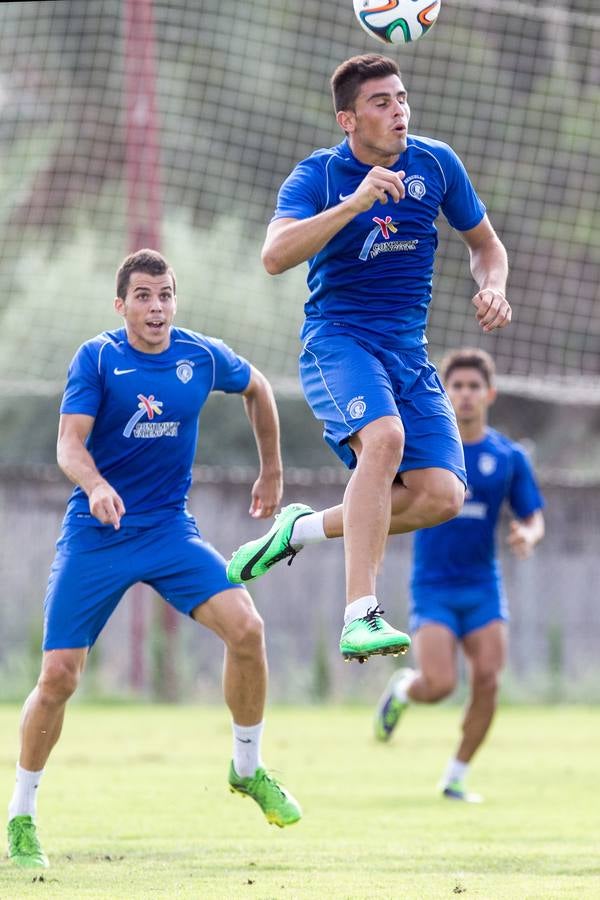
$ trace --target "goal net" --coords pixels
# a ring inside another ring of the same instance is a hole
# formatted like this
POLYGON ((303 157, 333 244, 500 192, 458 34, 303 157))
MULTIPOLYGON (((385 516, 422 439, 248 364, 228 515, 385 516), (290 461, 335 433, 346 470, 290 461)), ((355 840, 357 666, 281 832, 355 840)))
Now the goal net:
POLYGON ((82 339, 119 324, 111 309, 115 269, 136 238, 154 236, 178 273, 179 324, 222 337, 266 372, 280 390, 296 384, 297 335, 306 294, 304 265, 278 278, 268 278, 260 263, 260 248, 280 183, 299 159, 342 138, 331 109, 328 81, 335 66, 350 54, 384 51, 398 59, 412 104, 411 130, 449 142, 461 156, 510 255, 514 324, 500 335, 481 335, 469 301, 473 291, 465 248, 442 220, 429 333, 431 357, 462 344, 484 346, 495 355, 499 371, 519 389, 568 397, 573 390, 595 401, 600 398, 600 140, 600 15, 594 0, 560 0, 534 3, 488 0, 444 0, 437 25, 416 44, 384 48, 363 32, 354 18, 351 0, 94 0, 0 3, 0 270, 4 288, 0 300, 0 393, 5 404, 61 391, 67 362, 82 339))

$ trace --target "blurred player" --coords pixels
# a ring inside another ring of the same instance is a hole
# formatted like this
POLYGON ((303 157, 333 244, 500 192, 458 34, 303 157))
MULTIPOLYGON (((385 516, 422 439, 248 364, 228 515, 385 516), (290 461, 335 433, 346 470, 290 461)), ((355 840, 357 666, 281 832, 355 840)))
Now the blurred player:
POLYGON ((59 466, 74 483, 50 575, 44 608, 44 651, 40 679, 24 705, 21 723, 21 747, 14 793, 9 806, 8 841, 11 860, 21 867, 48 866, 36 832, 36 793, 48 757, 60 735, 66 703, 77 687, 88 653, 126 590, 138 581, 148 583, 175 608, 215 632, 225 643, 224 694, 233 718, 233 757, 228 775, 231 789, 255 799, 270 822, 282 827, 296 822, 302 814, 297 803, 264 769, 260 749, 267 678, 263 624, 245 588, 228 582, 225 561, 202 537, 186 506, 197 439, 199 413, 211 390, 242 394, 260 456, 260 473, 252 489, 251 515, 270 517, 281 499, 282 483, 278 417, 270 385, 263 375, 219 340, 172 326, 176 305, 175 275, 163 257, 149 249, 127 256, 117 273, 116 311, 124 318, 124 328, 101 334, 81 346, 72 361, 61 407, 57 452, 59 466))
POLYGON ((469 667, 470 693, 462 726, 462 738, 454 757, 449 762, 440 787, 447 798, 477 802, 482 798, 466 791, 465 782, 471 760, 485 738, 495 712, 499 676, 505 663, 508 615, 499 562, 496 555, 495 534, 501 507, 507 500, 515 516, 510 525, 508 545, 517 558, 526 559, 544 535, 543 501, 529 460, 522 447, 486 425, 488 409, 495 399, 494 364, 490 356, 482 350, 462 349, 450 353, 442 363, 441 371, 447 392, 454 407, 465 452, 468 487, 464 509, 455 520, 415 533, 411 594, 411 625, 419 670, 399 670, 391 678, 376 710, 375 737, 387 742, 406 706, 412 702, 434 703, 449 695, 457 685, 456 652, 460 644, 469 667))
POLYGON ((309 507, 297 504, 284 509, 266 538, 243 545, 234 555, 227 570, 232 581, 251 581, 277 561, 291 555, 308 540, 344 535, 346 568, 346 609, 339 649, 346 658, 363 660, 374 654, 405 652, 411 640, 385 622, 376 595, 376 575, 381 564, 387 535, 434 525, 456 516, 463 503, 465 476, 463 454, 454 414, 436 372, 427 357, 425 332, 437 238, 435 222, 440 210, 466 242, 478 291, 473 298, 477 319, 485 333, 508 325, 512 313, 504 294, 507 274, 507 257, 459 158, 445 143, 408 134, 410 110, 396 61, 371 53, 344 61, 333 74, 331 83, 337 122, 347 137, 335 147, 319 150, 298 164, 282 186, 263 249, 263 263, 270 274, 278 274, 308 260, 309 299, 306 304, 299 372, 305 396, 316 417, 324 423, 324 439, 353 472, 340 507, 315 517, 309 507))

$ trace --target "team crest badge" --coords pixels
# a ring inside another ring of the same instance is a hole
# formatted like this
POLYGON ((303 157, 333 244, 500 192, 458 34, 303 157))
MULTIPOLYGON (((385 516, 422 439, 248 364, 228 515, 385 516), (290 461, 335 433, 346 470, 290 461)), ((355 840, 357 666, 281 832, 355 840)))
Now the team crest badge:
POLYGON ((177 366, 176 373, 177 377, 185 384, 189 382, 193 376, 193 370, 191 366, 187 363, 182 363, 177 366))
POLYGON ((422 176, 414 176, 406 182, 408 194, 415 199, 420 200, 426 195, 426 187, 422 176))
POLYGON ((486 453, 480 453, 478 460, 478 468, 482 475, 489 476, 495 472, 497 467, 497 460, 493 455, 486 453))
POLYGON ((352 399, 347 405, 347 411, 352 419, 359 419, 363 417, 366 411, 367 405, 362 394, 352 399))

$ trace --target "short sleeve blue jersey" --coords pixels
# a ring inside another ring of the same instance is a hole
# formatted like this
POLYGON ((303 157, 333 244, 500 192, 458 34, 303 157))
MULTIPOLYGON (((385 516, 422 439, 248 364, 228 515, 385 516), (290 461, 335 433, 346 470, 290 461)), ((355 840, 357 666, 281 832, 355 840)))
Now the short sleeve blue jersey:
POLYGON ((418 531, 414 534, 412 585, 468 585, 498 582, 501 573, 496 551, 495 534, 502 504, 506 500, 517 518, 524 519, 545 505, 530 462, 524 448, 493 429, 487 429, 485 437, 480 442, 464 445, 468 487, 463 509, 457 517, 443 524, 418 531))
MULTIPOLYGON (((458 156, 446 143, 410 135, 405 150, 391 169, 404 172, 405 197, 400 202, 376 203, 371 209, 358 215, 335 235, 320 252, 308 260, 308 286, 311 294, 305 305, 305 321, 301 334, 303 341, 318 335, 340 334, 340 328, 361 332, 397 349, 409 349, 426 343, 425 330, 438 237, 435 222, 441 209, 451 226, 460 231, 470 230, 482 221, 486 209, 477 195, 458 156)), ((319 150, 297 165, 280 189, 274 218, 307 219, 337 205, 354 192, 371 168, 353 156, 348 140, 332 148, 319 150)))
MULTIPOLYGON (((71 362, 60 413, 91 415, 95 420, 86 444, 100 472, 123 499, 126 509, 122 525, 146 526, 163 521, 166 515, 185 510, 197 440, 199 413, 212 390, 234 393, 244 391, 250 381, 250 364, 219 340, 183 329, 172 328, 169 348, 157 354, 142 353, 128 344, 125 329, 102 333, 81 346, 71 362)), ((64 523, 101 525, 90 513, 87 495, 76 486, 68 504, 64 523)))

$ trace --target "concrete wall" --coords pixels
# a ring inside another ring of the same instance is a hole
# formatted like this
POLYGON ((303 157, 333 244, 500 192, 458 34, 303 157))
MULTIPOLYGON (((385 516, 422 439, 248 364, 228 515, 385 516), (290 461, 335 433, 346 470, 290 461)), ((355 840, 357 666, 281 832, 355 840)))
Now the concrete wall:
MULTIPOLYGON (((509 695, 600 699, 600 616, 598 609, 600 510, 600 487, 564 487, 545 483, 547 536, 534 558, 524 563, 505 557, 504 566, 512 613, 509 667, 505 686, 509 695)), ((342 662, 337 647, 342 620, 344 584, 342 541, 332 541, 305 549, 290 567, 280 566, 250 589, 266 624, 271 674, 271 698, 285 700, 307 699, 328 692, 336 699, 374 698, 397 660, 378 659, 361 666, 342 662)), ((0 474, 0 567, 3 591, 0 607, 0 697, 19 695, 34 678, 39 664, 42 604, 48 570, 70 487, 53 467, 29 471, 5 470, 0 474)), ((166 604, 146 587, 127 594, 91 655, 86 690, 111 695, 138 693, 186 699, 214 699, 220 695, 221 646, 219 640, 190 621, 166 614, 166 604)), ((190 502, 203 533, 225 556, 241 542, 261 534, 266 526, 247 517, 252 471, 241 469, 199 469, 190 502)), ((407 585, 411 539, 402 535, 390 539, 378 593, 388 619, 401 628, 407 624, 407 585)), ((346 475, 340 468, 319 471, 295 470, 288 471, 285 502, 298 499, 320 508, 340 502, 346 475)))

